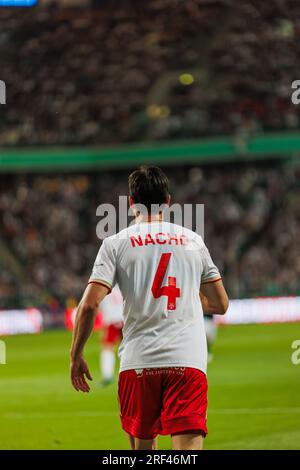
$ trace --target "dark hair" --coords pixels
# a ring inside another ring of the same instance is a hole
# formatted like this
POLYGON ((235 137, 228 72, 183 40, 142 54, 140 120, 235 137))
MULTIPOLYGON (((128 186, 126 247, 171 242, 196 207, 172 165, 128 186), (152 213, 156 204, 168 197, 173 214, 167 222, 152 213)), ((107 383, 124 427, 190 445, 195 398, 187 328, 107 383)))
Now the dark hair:
POLYGON ((169 192, 169 182, 167 177, 161 169, 157 167, 151 167, 143 166, 130 174, 128 181, 129 185, 129 193, 135 204, 143 204, 150 212, 151 204, 158 204, 160 205, 166 203, 169 192))

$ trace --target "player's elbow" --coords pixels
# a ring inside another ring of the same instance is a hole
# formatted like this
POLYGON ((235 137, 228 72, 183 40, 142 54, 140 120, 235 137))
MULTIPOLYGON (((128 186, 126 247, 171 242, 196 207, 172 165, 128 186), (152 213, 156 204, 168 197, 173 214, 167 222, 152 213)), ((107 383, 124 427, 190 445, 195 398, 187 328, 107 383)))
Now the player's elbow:
POLYGON ((96 314, 97 308, 97 304, 86 300, 80 302, 79 308, 82 316, 93 316, 96 314))
POLYGON ((227 294, 220 299, 220 300, 218 308, 218 313, 221 315, 225 315, 228 309, 229 305, 229 300, 227 294))

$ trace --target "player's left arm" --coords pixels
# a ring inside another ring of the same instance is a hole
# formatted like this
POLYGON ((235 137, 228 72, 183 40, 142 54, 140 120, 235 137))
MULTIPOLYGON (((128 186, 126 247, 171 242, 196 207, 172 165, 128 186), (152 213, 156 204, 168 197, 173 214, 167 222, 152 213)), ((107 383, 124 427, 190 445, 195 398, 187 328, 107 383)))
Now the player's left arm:
POLYGON ((110 288, 100 283, 90 283, 87 287, 77 309, 70 355, 70 367, 71 381, 74 388, 78 391, 89 392, 90 388, 86 380, 86 378, 93 380, 87 364, 83 357, 83 353, 84 347, 92 331, 99 304, 110 291, 110 288))
POLYGON ((228 308, 229 302, 227 294, 225 289, 218 269, 214 263, 208 250, 204 243, 203 244, 201 250, 202 267, 203 269, 201 278, 200 293, 200 298, 202 305, 203 313, 212 315, 217 314, 224 315, 228 308))
POLYGON ((201 284, 200 295, 200 299, 202 304, 202 308, 204 313, 213 315, 215 314, 224 315, 228 309, 229 303, 228 295, 227 294, 222 281, 219 277, 208 282, 201 284))
POLYGON ((77 391, 88 392, 90 389, 86 379, 92 380, 88 367, 83 357, 83 353, 84 347, 92 331, 99 304, 112 289, 115 283, 116 263, 114 251, 109 241, 105 239, 102 244, 96 258, 93 268, 89 283, 85 291, 77 310, 71 350, 71 380, 74 387, 77 391))

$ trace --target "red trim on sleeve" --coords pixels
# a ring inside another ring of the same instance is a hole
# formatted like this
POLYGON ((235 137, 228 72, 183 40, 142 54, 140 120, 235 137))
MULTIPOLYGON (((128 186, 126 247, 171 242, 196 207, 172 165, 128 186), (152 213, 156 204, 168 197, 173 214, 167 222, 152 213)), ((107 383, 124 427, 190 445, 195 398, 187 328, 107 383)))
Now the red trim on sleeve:
POLYGON ((200 283, 203 284, 212 283, 222 280, 222 278, 220 277, 218 278, 217 278, 210 280, 202 282, 200 283))
POLYGON ((110 292, 112 291, 112 287, 105 283, 101 281, 93 280, 92 280, 88 282, 88 286, 90 284, 98 284, 103 286, 107 288, 109 291, 110 292))

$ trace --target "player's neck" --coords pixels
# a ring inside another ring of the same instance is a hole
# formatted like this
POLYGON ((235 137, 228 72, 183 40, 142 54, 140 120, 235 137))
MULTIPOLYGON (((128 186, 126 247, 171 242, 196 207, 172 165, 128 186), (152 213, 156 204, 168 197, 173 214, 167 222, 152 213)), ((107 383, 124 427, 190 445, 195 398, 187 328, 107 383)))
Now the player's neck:
POLYGON ((137 224, 140 223, 150 223, 159 222, 163 222, 164 218, 162 213, 149 216, 151 215, 144 216, 146 215, 139 214, 135 219, 137 224))

